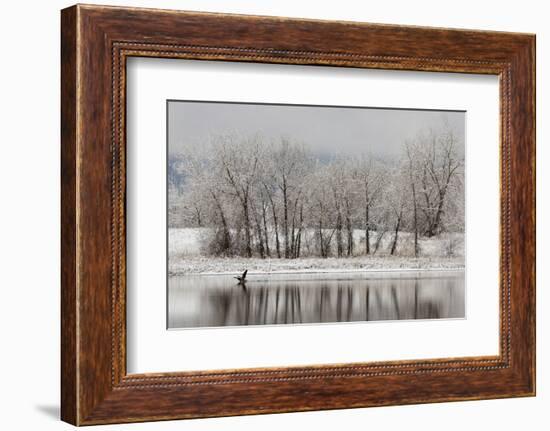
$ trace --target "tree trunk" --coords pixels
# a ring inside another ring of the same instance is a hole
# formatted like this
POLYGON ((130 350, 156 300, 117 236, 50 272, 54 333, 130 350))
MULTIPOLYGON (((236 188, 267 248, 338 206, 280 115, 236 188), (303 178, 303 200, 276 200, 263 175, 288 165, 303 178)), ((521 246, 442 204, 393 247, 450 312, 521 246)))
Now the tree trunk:
POLYGON ((288 202, 287 191, 286 180, 283 176, 283 198, 284 228, 285 250, 285 258, 289 258, 289 248, 288 225, 288 202))
POLYGON ((324 249, 323 235, 322 230, 322 223, 321 219, 319 219, 318 226, 318 230, 319 244, 321 257, 326 257, 324 249))
POLYGON ((351 218, 351 212, 350 205, 348 200, 346 200, 346 219, 347 241, 347 255, 348 257, 353 255, 353 228, 351 218))
POLYGON ((370 203, 368 199, 368 189, 366 189, 365 196, 366 200, 365 209, 365 254, 368 255, 370 254, 370 230, 369 213, 369 209, 370 203))
POLYGON ((339 196, 335 188, 333 188, 333 194, 334 204, 336 211, 337 215, 336 222, 336 231, 337 253, 337 257, 342 257, 343 253, 343 240, 342 235, 343 221, 342 212, 340 206, 339 196))
POLYGON ((211 195, 213 198, 218 210, 222 224, 222 242, 220 245, 221 250, 225 252, 229 251, 231 248, 231 242, 230 233, 227 221, 221 203, 215 193, 211 191, 211 195))
POLYGON ((418 230, 417 211, 417 207, 416 190, 415 183, 413 175, 413 165, 412 156, 410 152, 408 145, 407 147, 407 154, 409 161, 409 176, 412 193, 413 201, 413 210, 414 244, 414 256, 418 257, 419 252, 418 239, 418 230))
POLYGON ((251 238, 251 228, 250 223, 248 203, 248 199, 245 197, 242 202, 243 208, 245 227, 246 252, 246 256, 248 257, 252 257, 251 238))
POLYGON ((396 250, 398 238, 399 231, 401 222, 402 214, 401 212, 398 216, 397 220, 394 234, 394 238, 391 249, 390 254, 393 255, 394 255, 396 250))
POLYGON ((342 227, 342 217, 340 211, 338 211, 337 218, 336 229, 337 229, 336 233, 337 245, 337 255, 338 257, 342 257, 343 253, 343 248, 342 227))
POLYGON ((255 225, 256 225, 256 229, 258 244, 258 251, 262 259, 265 258, 265 253, 264 242, 262 232, 262 228, 258 215, 257 210, 253 209, 255 225))
POLYGON ((436 235, 438 233, 442 215, 443 213, 444 200, 446 193, 446 188, 439 192, 439 199, 438 206, 434 220, 433 226, 432 229, 432 235, 436 235))
POLYGON ((297 242, 296 253, 295 257, 298 258, 300 257, 301 244, 301 240, 303 225, 303 205, 301 205, 300 208, 300 218, 298 234, 297 238, 297 242))
POLYGON ((279 234, 278 227, 278 223, 276 207, 272 197, 266 185, 264 183, 264 187, 266 191, 271 205, 272 211, 272 215, 273 219, 275 236, 277 257, 281 259, 280 244, 279 234))
POLYGON ((295 257, 295 239, 296 241, 295 232, 296 212, 296 204, 295 202, 293 210, 291 226, 290 239, 291 244, 289 254, 290 259, 295 257))
POLYGON ((422 183, 422 188, 423 192, 422 193, 424 197, 424 202, 425 208, 422 208, 424 214, 426 218, 427 227, 425 230, 425 235, 429 237, 433 237, 433 230, 432 228, 433 224, 432 203, 429 195, 427 191, 428 190, 427 177, 427 169, 425 166, 423 170, 422 183))
POLYGON ((278 229, 278 225, 276 216, 274 214, 274 226, 276 242, 276 247, 277 257, 281 259, 280 242, 278 229))
POLYGON ((323 240, 323 222, 321 218, 319 218, 318 228, 319 242, 319 250, 321 253, 321 257, 326 257, 325 252, 323 240))
POLYGON ((201 212, 199 208, 196 207, 194 208, 195 210, 197 222, 198 227, 202 227, 202 225, 201 212))
POLYGON ((365 255, 369 255, 371 250, 370 249, 370 207, 371 203, 369 197, 369 182, 366 177, 364 182, 365 192, 365 224, 364 222, 365 228, 365 255))
POLYGON ((386 231, 387 230, 382 230, 378 235, 377 239, 376 240, 374 249, 373 254, 377 254, 376 253, 378 250, 384 235, 385 235, 386 231))
POLYGON ((262 213, 263 223, 265 238, 265 245, 266 253, 268 257, 272 257, 271 256, 269 245, 268 233, 267 224, 266 207, 265 202, 262 202, 262 213))
POLYGON ((319 203, 319 210, 318 229, 319 245, 321 257, 325 258, 327 257, 327 253, 325 249, 325 247, 323 235, 323 224, 322 219, 324 211, 323 212, 324 209, 322 203, 319 203))
POLYGON ((418 232, 417 211, 416 194, 415 187, 414 183, 412 183, 413 205, 413 213, 414 235, 414 253, 415 257, 418 257, 419 253, 418 236, 418 232))
POLYGON ((299 192, 293 204, 292 215, 291 239, 290 258, 296 258, 297 239, 296 229, 297 215, 299 205, 298 204, 300 198, 301 192, 299 192))

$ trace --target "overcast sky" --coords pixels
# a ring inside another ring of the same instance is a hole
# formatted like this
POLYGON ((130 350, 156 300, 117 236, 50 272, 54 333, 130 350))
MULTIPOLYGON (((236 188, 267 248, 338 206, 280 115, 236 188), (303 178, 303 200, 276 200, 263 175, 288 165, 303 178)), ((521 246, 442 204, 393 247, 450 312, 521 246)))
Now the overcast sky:
POLYGON ((307 144, 314 153, 321 154, 341 153, 352 154, 368 153, 381 157, 399 155, 405 140, 413 138, 420 132, 429 128, 440 129, 446 123, 454 129, 461 143, 458 148, 464 151, 465 112, 362 108, 330 107, 286 105, 271 105, 170 101, 168 105, 169 135, 169 153, 180 153, 186 146, 200 144, 208 141, 208 137, 212 134, 238 133, 244 135, 260 134, 268 139, 277 139, 284 136, 307 144))

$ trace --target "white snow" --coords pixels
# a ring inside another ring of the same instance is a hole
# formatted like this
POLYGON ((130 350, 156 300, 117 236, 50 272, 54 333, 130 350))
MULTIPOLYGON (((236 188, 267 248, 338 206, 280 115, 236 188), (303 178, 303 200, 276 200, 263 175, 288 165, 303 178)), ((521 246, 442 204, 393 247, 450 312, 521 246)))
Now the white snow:
POLYGON ((168 231, 169 256, 195 256, 200 255, 201 245, 201 237, 210 230, 207 228, 170 228, 168 231))

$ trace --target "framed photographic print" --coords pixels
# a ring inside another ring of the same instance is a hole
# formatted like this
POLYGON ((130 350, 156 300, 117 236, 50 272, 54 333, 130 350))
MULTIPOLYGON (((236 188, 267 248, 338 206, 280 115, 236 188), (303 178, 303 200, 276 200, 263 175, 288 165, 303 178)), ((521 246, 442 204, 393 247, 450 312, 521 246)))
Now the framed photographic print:
POLYGON ((534 35, 79 5, 62 10, 62 420, 81 425, 527 396, 535 395, 535 39, 534 35))
POLYGON ((465 112, 323 106, 285 105, 169 100, 168 105, 168 329, 246 325, 296 324, 465 317, 464 240, 464 156, 465 112))

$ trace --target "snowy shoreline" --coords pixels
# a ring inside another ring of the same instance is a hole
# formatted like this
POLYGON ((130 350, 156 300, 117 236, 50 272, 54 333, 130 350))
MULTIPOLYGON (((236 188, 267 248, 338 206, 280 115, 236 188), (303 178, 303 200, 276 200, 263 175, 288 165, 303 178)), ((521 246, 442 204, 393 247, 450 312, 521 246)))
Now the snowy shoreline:
MULTIPOLYGON (((420 257, 411 256, 410 251, 408 255, 391 255, 386 252, 390 242, 383 244, 379 254, 371 255, 358 254, 348 257, 328 257, 304 256, 296 259, 248 257, 226 257, 206 256, 201 253, 201 239, 208 229, 202 228, 170 228, 169 233, 169 263, 168 272, 169 276, 188 275, 237 275, 248 269, 248 274, 291 274, 338 273, 420 271, 456 271, 463 270, 465 266, 464 253, 464 239, 462 234, 457 234, 444 238, 423 239, 420 244, 422 253, 420 257), (454 257, 444 257, 445 245, 449 238, 454 238, 457 244, 454 257)), ((402 254, 408 246, 412 246, 412 235, 406 232, 401 233, 402 254)), ((363 232, 355 230, 355 250, 362 250, 361 236, 363 232)))
MULTIPOLYGON (((342 270, 338 269, 326 270, 318 270, 314 269, 308 270, 284 271, 249 271, 247 276, 262 275, 310 274, 344 274, 349 273, 353 274, 360 273, 392 273, 415 272, 455 272, 464 271, 465 267, 455 267, 453 268, 430 268, 426 269, 418 268, 404 268, 382 269, 352 269, 342 270)), ((211 272, 189 273, 174 274, 170 272, 169 277, 176 277, 186 275, 217 276, 224 275, 240 275, 240 272, 211 272)))
POLYGON ((465 268, 463 258, 434 259, 426 258, 366 258, 362 257, 346 258, 329 258, 325 259, 315 258, 291 259, 223 258, 209 258, 191 257, 184 259, 179 259, 170 262, 169 271, 169 276, 196 275, 231 275, 240 274, 247 268, 250 275, 306 274, 338 273, 383 272, 456 271, 461 271, 465 268))

